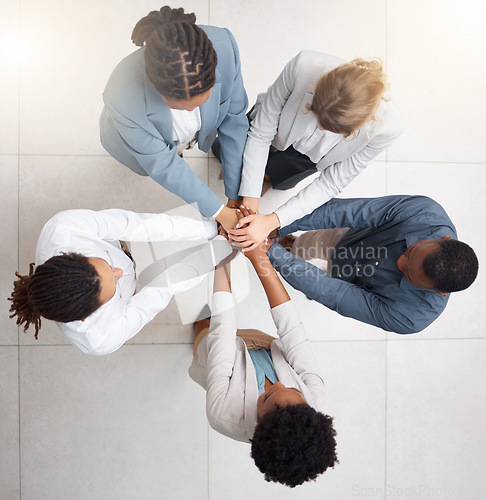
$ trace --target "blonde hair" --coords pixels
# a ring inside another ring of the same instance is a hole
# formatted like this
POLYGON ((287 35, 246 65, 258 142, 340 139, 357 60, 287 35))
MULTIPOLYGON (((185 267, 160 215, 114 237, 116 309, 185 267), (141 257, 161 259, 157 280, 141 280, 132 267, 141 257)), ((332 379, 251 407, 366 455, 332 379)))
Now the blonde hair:
POLYGON ((375 119, 375 113, 379 106, 381 100, 388 100, 383 96, 388 86, 386 76, 383 71, 381 61, 375 59, 367 60, 358 58, 339 66, 320 77, 315 86, 313 100, 308 109, 313 112, 321 127, 326 130, 343 135, 347 137, 355 133, 366 123, 375 119))

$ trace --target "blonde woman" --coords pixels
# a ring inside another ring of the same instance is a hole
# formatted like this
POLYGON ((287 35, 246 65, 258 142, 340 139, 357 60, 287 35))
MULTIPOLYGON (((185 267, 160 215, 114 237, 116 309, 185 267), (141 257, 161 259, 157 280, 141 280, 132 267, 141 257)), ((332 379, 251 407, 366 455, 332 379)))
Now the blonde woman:
POLYGON ((243 159, 243 168, 239 194, 243 199, 243 205, 257 212, 264 174, 276 189, 287 189, 293 187, 306 176, 318 171, 320 175, 309 185, 274 212, 268 215, 256 214, 243 219, 240 224, 250 223, 248 227, 229 231, 231 238, 241 243, 246 250, 252 250, 275 229, 285 226, 311 212, 335 196, 402 133, 405 125, 401 114, 385 96, 387 85, 386 77, 378 60, 356 59, 347 63, 336 57, 312 51, 302 51, 286 65, 282 72, 266 93, 260 94, 250 115, 251 123, 243 159))

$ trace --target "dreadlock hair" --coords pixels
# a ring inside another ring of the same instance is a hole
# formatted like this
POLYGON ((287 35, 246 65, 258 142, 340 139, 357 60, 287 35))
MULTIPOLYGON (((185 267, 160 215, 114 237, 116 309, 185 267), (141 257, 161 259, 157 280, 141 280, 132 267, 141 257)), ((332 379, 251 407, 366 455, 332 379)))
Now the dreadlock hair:
POLYGON ((470 246, 463 242, 451 239, 437 239, 438 248, 427 255, 422 262, 422 266, 425 276, 431 280, 434 285, 434 290, 444 293, 449 293, 466 289, 473 283, 477 276, 479 264, 477 257, 474 251, 470 246))
POLYGON ((254 460, 257 467, 265 476, 266 481, 279 482, 292 488, 306 481, 313 480, 329 467, 333 468, 335 463, 339 463, 336 453, 336 432, 332 426, 333 418, 317 411, 306 403, 286 406, 275 405, 275 409, 264 414, 257 424, 251 443, 251 456, 254 460))
POLYGON ((324 129, 347 137, 355 133, 366 123, 375 119, 374 114, 378 108, 382 99, 387 100, 383 97, 387 86, 387 79, 379 60, 354 59, 350 62, 339 66, 323 75, 317 82, 314 91, 313 100, 308 109, 313 112, 320 125, 324 129))
POLYGON ((100 307, 100 278, 97 272, 85 256, 77 253, 68 253, 48 259, 44 264, 37 266, 34 273, 34 263, 30 264, 28 275, 20 275, 17 271, 15 274, 19 279, 14 282, 14 290, 8 300, 12 301, 10 318, 17 316, 16 322, 18 326, 25 323, 24 332, 33 324, 35 328, 35 339, 37 339, 39 330, 41 326, 41 317, 60 322, 67 322, 84 319, 100 307))
POLYGON ((194 13, 186 14, 183 8, 172 9, 168 6, 164 6, 158 11, 152 11, 138 22, 132 32, 132 40, 134 44, 141 47, 145 44, 144 60, 147 77, 161 95, 168 98, 184 100, 205 92, 212 88, 216 80, 215 70, 217 63, 217 56, 212 44, 207 35, 196 23, 196 17, 194 13))

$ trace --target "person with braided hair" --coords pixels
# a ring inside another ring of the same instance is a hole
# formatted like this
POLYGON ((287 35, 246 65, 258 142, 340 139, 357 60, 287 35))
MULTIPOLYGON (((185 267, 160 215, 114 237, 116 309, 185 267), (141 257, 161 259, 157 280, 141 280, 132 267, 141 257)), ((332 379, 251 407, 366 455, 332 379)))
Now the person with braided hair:
POLYGON ((243 154, 248 128, 246 113, 248 102, 242 79, 238 47, 230 31, 223 28, 196 25, 196 15, 185 13, 183 8, 173 9, 165 5, 158 11, 151 12, 137 23, 132 34, 132 42, 141 48, 123 59, 114 70, 103 93, 104 107, 100 121, 102 145, 115 159, 138 174, 151 176, 156 182, 188 203, 195 203, 204 217, 213 217, 226 228, 234 227, 237 219, 234 208, 237 204, 243 154), (217 135, 221 144, 222 170, 228 204, 224 206, 208 186, 195 175, 179 153, 197 142, 199 149, 207 153, 217 135))
MULTIPOLYGON (((251 456, 267 480, 293 487, 314 479, 337 463, 335 431, 332 417, 324 413, 326 406, 323 381, 317 361, 298 315, 283 284, 277 275, 266 253, 266 246, 265 242, 255 249, 245 253, 256 272, 265 291, 277 331, 278 339, 257 330, 238 330, 236 324, 235 305, 231 289, 231 270, 227 259, 216 266, 211 318, 195 322, 196 337, 193 352, 194 356, 189 371, 189 376, 206 390, 206 413, 211 427, 222 434, 238 441, 251 443, 251 456)), ((240 218, 251 213, 243 206, 236 215, 240 218)))
POLYGON ((142 214, 117 209, 99 210, 68 210, 57 214, 46 223, 38 239, 35 263, 30 265, 29 275, 17 275, 11 298, 11 318, 16 317, 17 325, 24 325, 24 332, 32 325, 37 340, 42 318, 53 320, 71 343, 86 354, 103 355, 113 352, 134 336, 158 313, 165 309, 173 296, 197 285, 216 263, 231 253, 231 248, 223 236, 217 236, 216 222, 159 214, 142 214), (129 253, 123 249, 120 240, 132 241, 199 240, 212 240, 188 255, 180 262, 169 267, 134 295, 136 284, 134 263, 129 253))
POLYGON ((356 59, 347 63, 337 57, 313 51, 302 51, 287 64, 277 79, 265 93, 259 95, 250 115, 251 123, 245 150, 239 195, 243 197, 243 205, 251 208, 255 214, 242 222, 251 224, 245 228, 230 231, 230 235, 247 249, 254 248, 275 229, 286 226, 321 206, 340 192, 404 131, 404 121, 399 111, 386 96, 387 80, 379 60, 356 59), (258 214, 258 203, 265 174, 274 189, 291 189, 306 176, 321 172, 311 183, 270 214, 258 214))

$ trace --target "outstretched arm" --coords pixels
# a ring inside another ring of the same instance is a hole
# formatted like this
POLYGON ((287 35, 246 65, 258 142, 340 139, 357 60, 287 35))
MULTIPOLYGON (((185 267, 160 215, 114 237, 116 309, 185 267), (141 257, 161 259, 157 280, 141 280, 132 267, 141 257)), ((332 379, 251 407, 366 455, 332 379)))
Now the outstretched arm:
MULTIPOLYGON (((271 308, 273 308, 291 300, 285 288, 272 265, 266 253, 271 245, 263 242, 253 250, 249 251, 245 251, 245 254, 252 264, 261 282, 264 289, 271 308)), ((239 219, 251 215, 251 211, 242 206, 237 212, 239 219)))

